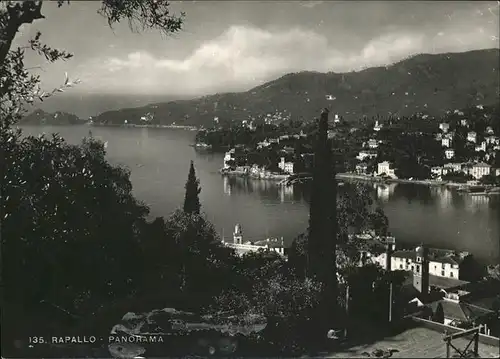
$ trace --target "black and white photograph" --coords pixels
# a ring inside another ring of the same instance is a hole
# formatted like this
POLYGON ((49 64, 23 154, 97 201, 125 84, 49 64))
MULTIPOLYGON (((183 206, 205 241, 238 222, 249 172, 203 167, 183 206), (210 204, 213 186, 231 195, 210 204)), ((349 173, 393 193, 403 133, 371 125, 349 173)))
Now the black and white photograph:
POLYGON ((428 358, 500 358, 500 1, 461 1, 167 0, 0 0, 0 325, 2 358, 428 358))

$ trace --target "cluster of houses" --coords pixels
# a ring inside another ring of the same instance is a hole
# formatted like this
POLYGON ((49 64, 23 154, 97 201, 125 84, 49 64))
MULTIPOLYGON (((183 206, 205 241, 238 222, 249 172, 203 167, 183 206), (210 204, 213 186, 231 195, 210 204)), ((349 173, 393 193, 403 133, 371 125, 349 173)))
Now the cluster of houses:
POLYGON ((500 337, 500 319, 497 315, 497 311, 500 304, 500 288, 494 288, 486 281, 474 277, 471 273, 477 273, 478 264, 469 253, 438 249, 433 249, 422 245, 413 250, 397 250, 394 238, 388 237, 378 241, 378 245, 370 251, 361 252, 360 265, 374 263, 387 270, 395 271, 400 270, 408 272, 409 277, 402 289, 407 304, 405 312, 427 320, 435 321, 445 325, 462 328, 472 325, 482 325, 482 333, 488 336, 500 337), (439 306, 442 310, 441 317, 437 316, 439 306))
MULTIPOLYGON (((441 177, 450 173, 461 173, 472 176, 476 180, 489 175, 500 176, 500 168, 494 168, 486 162, 495 157, 500 152, 500 137, 496 136, 492 127, 487 125, 485 133, 480 136, 484 139, 479 142, 479 135, 474 131, 468 131, 466 139, 470 146, 474 145, 475 150, 478 154, 479 161, 474 162, 460 163, 449 162, 442 166, 435 166, 431 168, 432 179, 441 180, 441 177)), ((360 174, 380 176, 386 176, 392 178, 398 178, 395 174, 395 169, 392 164, 386 161, 378 163, 374 173, 368 173, 368 168, 367 161, 377 158, 377 149, 382 141, 374 139, 371 139, 363 143, 363 148, 356 157, 359 162, 356 166, 356 172, 360 174)), ((451 148, 455 135, 455 131, 450 131, 450 123, 443 122, 439 124, 440 133, 436 134, 436 140, 441 142, 445 159, 452 161, 455 156, 455 150, 451 148)), ((377 132, 383 128, 383 124, 376 121, 372 131, 377 132)), ((464 118, 459 121, 461 126, 465 127, 469 127, 469 121, 464 118)), ((459 115, 464 113, 458 111, 454 112, 459 115)))

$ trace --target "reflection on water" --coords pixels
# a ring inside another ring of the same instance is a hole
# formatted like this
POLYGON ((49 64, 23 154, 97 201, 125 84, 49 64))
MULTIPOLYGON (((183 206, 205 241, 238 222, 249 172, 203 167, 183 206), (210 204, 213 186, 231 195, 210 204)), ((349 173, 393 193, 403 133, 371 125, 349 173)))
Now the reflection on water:
POLYGON ((308 192, 306 186, 299 187, 298 185, 284 186, 278 185, 278 181, 260 180, 255 180, 247 178, 227 176, 223 176, 223 190, 225 194, 229 196, 234 195, 254 195, 261 197, 279 199, 280 203, 290 202, 292 203, 304 201, 307 198, 306 193, 308 192))
POLYGON ((386 203, 389 199, 394 193, 395 189, 397 185, 396 183, 386 184, 380 184, 374 183, 373 186, 375 188, 376 192, 376 198, 386 203))
POLYGON ((491 199, 487 196, 479 195, 469 195, 465 194, 462 196, 466 197, 466 208, 473 213, 479 211, 488 210, 489 199, 491 199))
POLYGON ((399 184, 396 184, 391 198, 398 199, 404 198, 409 204, 413 204, 413 203, 425 205, 425 206, 434 204, 435 198, 433 198, 430 187, 428 186, 408 184, 403 185, 399 184))

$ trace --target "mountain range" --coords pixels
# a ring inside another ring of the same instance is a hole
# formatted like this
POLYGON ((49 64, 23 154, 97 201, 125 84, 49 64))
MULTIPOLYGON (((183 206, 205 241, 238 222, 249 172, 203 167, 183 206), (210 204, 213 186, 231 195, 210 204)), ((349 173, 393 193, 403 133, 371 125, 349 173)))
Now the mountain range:
POLYGON ((309 119, 318 114, 321 108, 328 107, 334 113, 340 114, 347 120, 354 120, 365 116, 386 115, 390 113, 401 116, 407 116, 418 112, 440 117, 447 110, 461 108, 479 104, 488 105, 497 103, 500 95, 499 88, 499 48, 458 53, 449 53, 433 55, 427 54, 417 55, 388 66, 370 68, 359 71, 346 73, 332 73, 307 72, 291 73, 244 92, 215 94, 194 99, 154 103, 144 106, 103 112, 94 118, 95 122, 107 124, 140 123, 143 116, 153 119, 152 123, 187 125, 209 125, 216 116, 221 120, 241 121, 246 119, 259 117, 278 112, 291 115, 293 119, 309 119))

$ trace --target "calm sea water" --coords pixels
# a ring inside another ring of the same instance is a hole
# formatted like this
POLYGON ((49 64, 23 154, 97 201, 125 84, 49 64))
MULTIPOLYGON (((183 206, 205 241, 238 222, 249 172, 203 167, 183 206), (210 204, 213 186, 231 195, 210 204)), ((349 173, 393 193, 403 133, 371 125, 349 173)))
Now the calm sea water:
MULTIPOLYGON (((197 153, 191 146, 195 132, 167 129, 83 127, 48 126, 44 127, 23 127, 25 134, 58 133, 70 143, 79 143, 91 130, 94 136, 108 142, 107 153, 110 162, 130 167, 135 196, 150 205, 152 217, 167 216, 182 204, 190 160, 194 161, 202 189, 200 196, 204 212, 220 233, 230 239, 235 224, 240 222, 246 239, 257 240, 269 237, 283 237, 288 244, 300 233, 306 230, 308 222, 308 191, 299 187, 280 188, 273 182, 250 180, 239 178, 224 178, 217 172, 222 164, 222 154, 197 153)), ((500 197, 469 196, 445 189, 411 185, 393 184, 385 188, 370 184, 376 199, 382 206, 389 219, 391 231, 398 241, 415 244, 422 242, 432 246, 470 251, 483 260, 493 264, 500 260, 500 197)))

